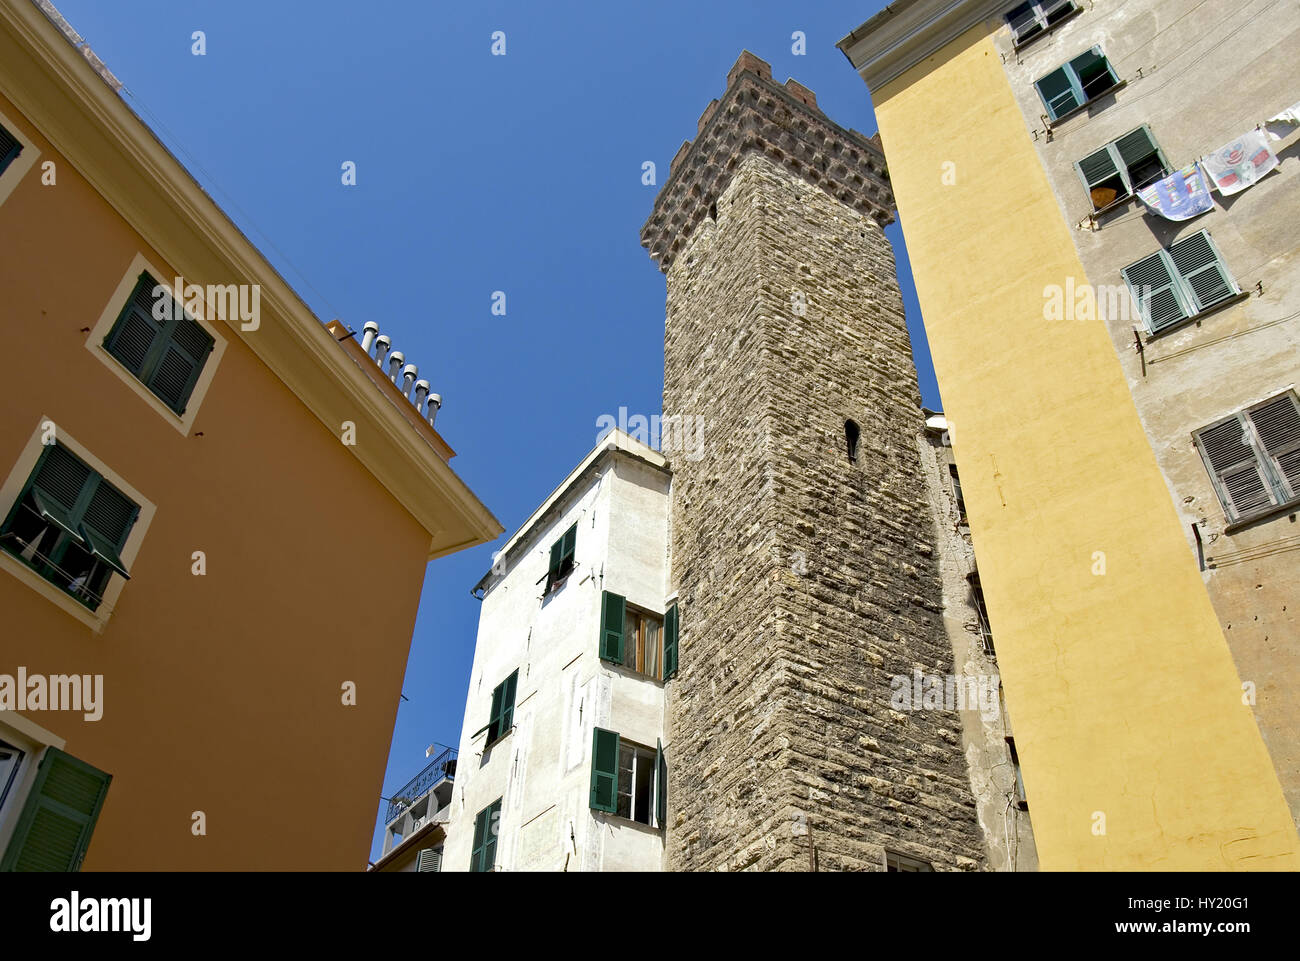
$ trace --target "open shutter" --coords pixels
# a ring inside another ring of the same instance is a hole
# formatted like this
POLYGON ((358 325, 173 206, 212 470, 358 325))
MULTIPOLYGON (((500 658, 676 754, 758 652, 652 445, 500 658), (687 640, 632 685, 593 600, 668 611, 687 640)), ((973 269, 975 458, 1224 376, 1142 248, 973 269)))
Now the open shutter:
POLYGON ((504 682, 493 688, 487 737, 487 743, 490 744, 496 740, 502 735, 501 720, 504 691, 504 682))
POLYGON ((67 513, 72 514, 78 507, 88 482, 94 475, 90 468, 60 444, 54 444, 44 451, 33 478, 33 486, 67 513))
POLYGON ((602 596, 602 606, 599 651, 599 658, 621 664, 623 662, 626 603, 624 596, 605 591, 602 596))
POLYGON ((1073 72, 1078 92, 1083 96, 1079 103, 1085 103, 1104 93, 1119 80, 1098 46, 1094 47, 1070 61, 1068 67, 1073 72))
POLYGON ((618 733, 595 727, 593 734, 590 804, 592 809, 615 814, 617 807, 617 791, 619 751, 620 739, 618 733))
POLYGON ((1080 102, 1066 67, 1061 67, 1037 81, 1035 85, 1051 119, 1055 119, 1077 106, 1080 102))
POLYGON ((665 612, 664 632, 663 679, 668 680, 677 673, 678 665, 678 643, 679 621, 678 605, 674 604, 665 612))
POLYGON ((1233 296, 1237 292, 1208 234, 1203 230, 1169 247, 1169 254, 1178 273, 1181 277, 1187 294, 1193 303, 1195 311, 1204 310, 1223 300, 1233 296))
MULTIPOLYGON (((1126 171, 1143 164, 1154 156, 1159 157, 1158 147, 1148 128, 1145 124, 1115 141, 1113 145, 1126 171)), ((1131 189, 1143 184, 1130 184, 1131 189)))
POLYGON ((486 811, 482 858, 482 871, 487 872, 493 871, 495 866, 495 854, 497 847, 502 800, 498 799, 486 811))
POLYGON ((516 669, 503 684, 503 691, 501 701, 500 723, 499 729, 502 736, 509 732, 513 723, 513 710, 515 703, 518 672, 516 669))
POLYGON ((661 741, 656 740, 656 818, 657 826, 661 828, 665 827, 667 822, 667 767, 661 741))
POLYGON ((1272 504, 1268 485, 1261 471, 1258 459, 1247 434, 1247 425, 1238 415, 1229 420, 1200 432, 1197 442, 1229 519, 1234 521, 1272 504))
POLYGON ((82 517, 82 524, 106 543, 119 550, 123 547, 139 513, 139 507, 109 482, 100 477, 82 517))
POLYGON ((1286 393, 1250 411, 1248 415, 1268 459, 1268 467, 1275 472, 1275 483, 1279 488, 1279 501, 1283 502, 1300 496, 1300 409, 1293 394, 1286 393))
POLYGON ((482 858, 485 838, 487 833, 486 827, 491 808, 490 806, 479 812, 475 819, 470 868, 471 873, 484 871, 482 858))
POLYGON ((1191 312, 1185 307, 1164 252, 1160 251, 1124 269, 1122 273, 1151 332, 1156 332, 1189 316, 1191 312))
POLYGON ((438 848, 428 848, 420 851, 417 864, 417 872, 421 873, 438 872, 441 870, 441 863, 442 851, 438 848))
POLYGON ((560 564, 562 569, 567 566, 571 566, 576 552, 576 535, 577 525, 576 523, 563 535, 560 564))
POLYGON ((1010 11, 1005 16, 1012 30, 1014 43, 1021 44, 1041 32, 1043 28, 1032 2, 1024 2, 1010 11))
POLYGON ((37 776, 0 865, 1 871, 36 871, 69 872, 79 870, 112 778, 104 772, 55 748, 47 748, 40 764, 37 776))
POLYGON ((1131 187, 1117 163, 1110 144, 1078 161, 1075 165, 1078 174, 1092 200, 1095 209, 1101 209, 1119 197, 1131 193, 1131 187), (1101 194, 1100 192, 1114 190, 1114 195, 1101 194))

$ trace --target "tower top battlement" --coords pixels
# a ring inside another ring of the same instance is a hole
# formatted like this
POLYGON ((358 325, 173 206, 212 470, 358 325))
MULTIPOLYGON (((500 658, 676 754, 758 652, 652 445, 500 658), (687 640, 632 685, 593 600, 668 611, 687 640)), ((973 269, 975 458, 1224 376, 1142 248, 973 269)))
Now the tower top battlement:
POLYGON ((696 140, 684 142, 671 163, 669 178, 656 198, 654 209, 641 230, 641 242, 664 272, 669 268, 678 251, 721 194, 739 163, 748 153, 758 153, 883 226, 893 222, 893 196, 879 139, 840 127, 828 119, 817 106, 815 93, 791 78, 783 85, 772 80, 770 64, 744 50, 727 75, 727 88, 721 99, 711 101, 699 118, 696 140))

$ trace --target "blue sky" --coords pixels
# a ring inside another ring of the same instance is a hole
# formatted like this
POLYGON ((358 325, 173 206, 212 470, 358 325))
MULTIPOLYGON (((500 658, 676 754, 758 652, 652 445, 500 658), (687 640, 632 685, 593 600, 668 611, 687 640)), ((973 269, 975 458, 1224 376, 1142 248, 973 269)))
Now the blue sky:
MULTIPOLYGON (((867 90, 834 43, 883 6, 883 0, 623 2, 285 2, 258 0, 56 0, 61 11, 128 88, 128 100, 324 321, 337 317, 355 329, 374 319, 445 399, 437 427, 458 453, 452 465, 507 528, 507 537, 596 442, 599 415, 661 410, 665 281, 637 240, 658 188, 641 183, 642 163, 653 160, 662 186, 672 157, 711 98, 722 95, 727 70, 746 47, 770 63, 777 81, 793 76, 815 92, 823 112, 842 126, 875 132, 867 90), (356 163, 357 186, 341 184, 341 163, 356 163), (491 34, 506 34, 506 56, 491 56, 491 34), (492 293, 506 292, 506 316, 491 314, 492 293), (206 55, 191 53, 195 30, 205 32, 206 55), (806 35, 806 55, 792 53, 793 32, 806 35)), ((479 613, 469 590, 491 563, 492 544, 429 565, 384 786, 385 796, 423 768, 426 745, 458 743, 479 613)), ((895 245, 924 402, 940 406, 898 226, 886 231, 895 245)))

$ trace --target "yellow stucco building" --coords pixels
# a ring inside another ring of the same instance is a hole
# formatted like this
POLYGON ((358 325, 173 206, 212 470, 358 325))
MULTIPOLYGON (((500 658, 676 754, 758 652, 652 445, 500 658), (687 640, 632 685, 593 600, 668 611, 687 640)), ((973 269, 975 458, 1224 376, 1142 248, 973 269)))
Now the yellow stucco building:
MULTIPOLYGON (((1282 303, 1248 296, 1256 277, 1236 276, 1215 305, 1193 306, 1177 332, 1161 337, 1145 321, 1098 314, 1097 289, 1123 283, 1120 268, 1193 232, 1147 221, 1132 196, 1096 217, 1096 196, 1081 191, 1073 162, 1146 122, 1178 165, 1256 117, 1232 115, 1214 85, 1192 71, 1175 85, 1185 57, 1212 48, 1212 23, 1194 18, 1175 27, 1183 4, 899 0, 839 42, 870 89, 956 456, 1043 870, 1300 869, 1300 844, 1280 779, 1294 780, 1296 625, 1283 603, 1263 594, 1295 583, 1295 556, 1287 538, 1297 507, 1286 447, 1259 452, 1277 489, 1246 521, 1218 507, 1216 482, 1201 465, 1198 429, 1271 396, 1294 396, 1295 329, 1283 326, 1282 303), (1253 542, 1283 545, 1247 571, 1203 562, 1209 530, 1224 556, 1253 542), (1160 383, 1134 348, 1135 334, 1146 358, 1196 352, 1198 365, 1160 383), (1253 365, 1202 345, 1243 329, 1252 337, 1253 365), (1074 315, 1045 315, 1046 291, 1080 290, 1074 315), (1251 630, 1250 613, 1272 618, 1273 636, 1227 638, 1251 630), (1178 391, 1214 372, 1220 381, 1188 397, 1178 391), (1246 599, 1233 577, 1260 581, 1260 590, 1246 599), (1158 113, 1166 99, 1186 101, 1177 113, 1158 113)), ((1255 25, 1255 50, 1294 70, 1295 17, 1280 13, 1255 25)), ((1246 236, 1237 207, 1212 213, 1216 236, 1246 236)), ((1297 193, 1279 172, 1241 203, 1297 193)), ((1295 282, 1295 262, 1280 263, 1265 287, 1295 282)))

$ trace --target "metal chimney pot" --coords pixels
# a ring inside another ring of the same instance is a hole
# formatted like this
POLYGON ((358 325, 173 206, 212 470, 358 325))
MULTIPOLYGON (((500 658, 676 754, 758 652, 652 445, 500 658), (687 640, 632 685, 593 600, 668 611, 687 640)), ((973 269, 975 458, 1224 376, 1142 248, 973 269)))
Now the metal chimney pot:
POLYGON ((414 386, 414 395, 413 402, 418 410, 423 410, 430 387, 430 383, 426 380, 422 379, 417 381, 414 386))
POLYGON ((361 344, 362 350, 368 354, 380 329, 378 324, 370 320, 363 325, 363 334, 361 344))
POLYGON ((375 340, 375 352, 374 356, 377 364, 382 370, 385 360, 385 356, 390 348, 391 344, 391 339, 386 335, 379 335, 375 340))
POLYGON ((414 364, 406 364, 402 371, 402 393, 409 398, 412 386, 418 374, 418 367, 414 364))
POLYGON ((434 426, 437 413, 442 404, 442 399, 441 395, 435 393, 428 396, 427 415, 430 426, 434 426))
POLYGON ((390 356, 388 362, 388 375, 390 380, 396 385, 399 373, 405 361, 405 355, 400 351, 394 351, 390 356))

